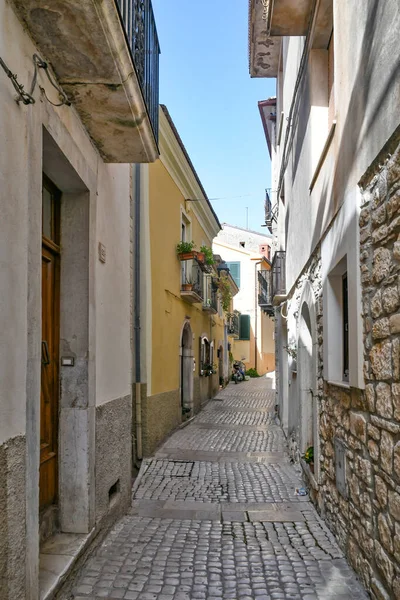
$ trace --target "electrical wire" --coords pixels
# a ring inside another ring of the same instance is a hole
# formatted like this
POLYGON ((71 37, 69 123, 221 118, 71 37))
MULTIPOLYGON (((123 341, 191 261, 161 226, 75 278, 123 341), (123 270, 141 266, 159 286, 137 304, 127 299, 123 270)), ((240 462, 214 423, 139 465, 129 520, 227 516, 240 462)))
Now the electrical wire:
POLYGON ((12 84, 17 93, 16 101, 19 105, 20 101, 25 105, 35 104, 35 99, 33 95, 37 85, 43 95, 49 103, 56 107, 64 106, 71 106, 71 103, 64 92, 55 82, 50 74, 48 65, 38 54, 33 54, 34 72, 32 81, 29 93, 25 90, 23 85, 19 83, 17 74, 13 73, 1 57, 0 58, 0 65, 11 81, 12 84), (52 87, 56 89, 58 93, 60 102, 55 104, 47 95, 45 88, 38 84, 38 71, 40 68, 44 70, 48 80, 52 87))
POLYGON ((12 84, 17 93, 17 103, 21 102, 26 105, 33 104, 36 102, 33 96, 24 90, 24 86, 18 82, 18 76, 12 72, 0 56, 0 65, 11 81, 12 84))
POLYGON ((52 77, 49 72, 48 65, 41 57, 36 54, 33 55, 33 60, 35 67, 34 75, 31 87, 30 95, 33 95, 34 90, 36 86, 37 82, 38 69, 43 68, 48 80, 54 89, 56 89, 59 95, 60 102, 56 103, 52 102, 47 95, 45 90, 42 86, 38 85, 41 92, 49 103, 56 107, 59 107, 64 105, 71 106, 71 103, 66 95, 62 89, 54 82, 52 77))

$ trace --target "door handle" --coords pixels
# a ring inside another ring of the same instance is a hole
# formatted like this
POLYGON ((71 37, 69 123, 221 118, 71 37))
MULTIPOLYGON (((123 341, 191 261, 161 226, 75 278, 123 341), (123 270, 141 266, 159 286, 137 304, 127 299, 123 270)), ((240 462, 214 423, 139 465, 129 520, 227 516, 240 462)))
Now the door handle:
POLYGON ((50 357, 49 352, 48 345, 47 341, 42 341, 42 364, 45 365, 49 365, 51 361, 50 362, 50 357))

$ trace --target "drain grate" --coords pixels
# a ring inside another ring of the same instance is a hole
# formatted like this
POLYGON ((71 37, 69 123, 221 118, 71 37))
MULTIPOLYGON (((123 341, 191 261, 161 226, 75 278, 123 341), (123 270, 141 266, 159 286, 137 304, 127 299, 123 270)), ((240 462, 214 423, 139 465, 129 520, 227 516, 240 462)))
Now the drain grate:
POLYGON ((173 466, 170 475, 172 477, 190 477, 194 466, 194 462, 180 461, 173 461, 173 466))

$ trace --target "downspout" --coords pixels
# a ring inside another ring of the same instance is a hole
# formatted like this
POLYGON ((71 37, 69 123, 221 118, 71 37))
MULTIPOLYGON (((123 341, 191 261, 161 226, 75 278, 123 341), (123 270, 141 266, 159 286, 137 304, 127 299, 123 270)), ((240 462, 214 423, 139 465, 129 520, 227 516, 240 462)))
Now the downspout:
POLYGON ((142 415, 141 392, 141 333, 140 310, 141 306, 140 301, 140 283, 141 275, 140 252, 140 223, 141 213, 140 204, 141 200, 140 195, 141 191, 140 168, 140 164, 135 164, 135 217, 134 240, 134 340, 135 362, 135 397, 136 419, 136 459, 142 460, 142 415))
POLYGON ((255 371, 257 371, 257 343, 258 335, 257 337, 258 317, 258 273, 257 266, 262 264, 263 261, 259 261, 255 263, 255 329, 254 333, 255 353, 255 371))

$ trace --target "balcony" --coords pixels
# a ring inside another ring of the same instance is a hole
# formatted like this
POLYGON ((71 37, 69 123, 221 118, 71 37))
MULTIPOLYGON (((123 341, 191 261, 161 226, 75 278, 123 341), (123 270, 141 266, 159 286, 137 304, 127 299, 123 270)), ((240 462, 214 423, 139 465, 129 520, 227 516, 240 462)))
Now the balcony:
POLYGON ((276 214, 276 209, 272 209, 272 203, 269 196, 268 192, 266 190, 265 205, 264 203, 265 217, 265 224, 272 235, 273 232, 272 227, 273 221, 277 221, 276 214))
POLYGON ((258 304, 263 311, 268 315, 273 316, 274 312, 272 301, 271 276, 272 271, 268 270, 259 270, 258 273, 258 304))
POLYGON ((202 269, 197 260, 193 259, 194 260, 187 260, 181 261, 181 290, 180 294, 182 299, 191 304, 196 304, 200 303, 203 304, 204 300, 204 275, 202 269))
POLYGON ((158 129, 159 45, 151 0, 103 0, 99 2, 83 2, 79 0, 48 1, 44 0, 13 0, 17 12, 39 49, 45 60, 49 61, 64 91, 77 110, 84 125, 105 162, 114 163, 128 163, 153 162, 158 156, 158 129))
MULTIPOLYGON (((303 36, 307 35, 308 30, 313 10, 313 0, 274 0, 269 6, 267 20, 267 26, 271 36, 303 36)), ((329 39, 322 41, 321 37, 330 36, 333 24, 333 4, 332 0, 320 0, 318 12, 316 16, 315 23, 314 39, 320 48, 327 47, 329 39)))
POLYGON ((272 266, 272 302, 275 307, 277 305, 286 299, 286 283, 285 279, 286 271, 286 251, 277 251, 273 257, 272 266))
POLYGON ((235 312, 228 315, 228 320, 227 329, 228 335, 234 337, 234 339, 239 339, 240 325, 240 314, 237 310, 235 312))
POLYGON ((214 283, 212 277, 208 276, 207 275, 205 285, 205 290, 203 306, 203 311, 207 312, 211 314, 216 314, 218 311, 218 295, 217 293, 218 289, 214 283))
POLYGON ((317 14, 313 16, 313 0, 249 0, 249 69, 251 77, 276 77, 278 72, 282 38, 286 36, 306 36, 311 22, 314 22, 312 47, 316 49, 326 49, 329 41, 333 26, 333 0, 320 0, 317 14))

